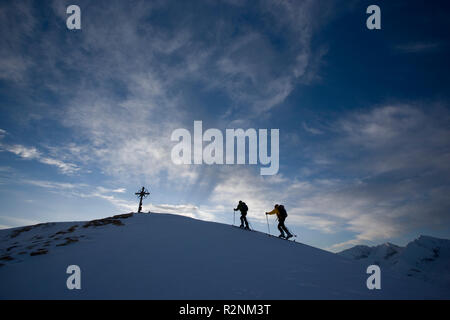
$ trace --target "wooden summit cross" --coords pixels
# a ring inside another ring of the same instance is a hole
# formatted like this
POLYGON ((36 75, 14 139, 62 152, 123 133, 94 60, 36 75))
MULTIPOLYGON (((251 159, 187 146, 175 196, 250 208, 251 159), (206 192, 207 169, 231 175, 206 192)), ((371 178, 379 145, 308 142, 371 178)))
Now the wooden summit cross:
POLYGON ((136 192, 135 194, 137 195, 140 200, 139 204, 138 213, 141 213, 142 209, 142 203, 143 199, 147 197, 150 193, 143 187, 142 187, 141 191, 136 192))

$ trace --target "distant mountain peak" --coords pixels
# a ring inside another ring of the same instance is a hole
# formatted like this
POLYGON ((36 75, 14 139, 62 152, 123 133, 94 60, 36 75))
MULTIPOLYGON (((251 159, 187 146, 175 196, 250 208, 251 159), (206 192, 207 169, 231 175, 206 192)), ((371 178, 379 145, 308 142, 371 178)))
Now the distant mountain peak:
POLYGON ((343 251, 338 254, 347 258, 370 264, 376 264, 381 267, 401 273, 411 277, 415 277, 445 287, 450 288, 450 240, 437 238, 431 236, 421 235, 403 247, 388 242, 374 246, 370 246, 358 245, 343 251))

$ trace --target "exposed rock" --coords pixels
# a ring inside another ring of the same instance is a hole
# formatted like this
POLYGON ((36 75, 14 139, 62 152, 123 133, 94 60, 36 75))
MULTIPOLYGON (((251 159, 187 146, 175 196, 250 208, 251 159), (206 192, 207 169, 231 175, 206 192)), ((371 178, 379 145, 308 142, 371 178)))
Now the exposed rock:
POLYGON ((0 260, 5 261, 10 261, 15 259, 11 257, 12 256, 6 255, 1 257, 0 256, 0 260))
POLYGON ((99 219, 90 221, 83 225, 83 228, 87 228, 92 226, 94 227, 103 226, 109 224, 113 224, 119 226, 123 226, 124 224, 118 219, 125 219, 130 217, 134 214, 133 213, 129 213, 129 214, 116 215, 116 216, 104 218, 105 219, 99 219))
POLYGON ((66 242, 59 244, 55 245, 58 246, 65 246, 71 243, 78 242, 78 239, 74 237, 70 238, 72 237, 66 237, 65 240, 66 238, 66 242))
POLYGON ((48 252, 48 250, 44 249, 39 249, 35 251, 30 253, 30 256, 33 256, 47 254, 48 252))

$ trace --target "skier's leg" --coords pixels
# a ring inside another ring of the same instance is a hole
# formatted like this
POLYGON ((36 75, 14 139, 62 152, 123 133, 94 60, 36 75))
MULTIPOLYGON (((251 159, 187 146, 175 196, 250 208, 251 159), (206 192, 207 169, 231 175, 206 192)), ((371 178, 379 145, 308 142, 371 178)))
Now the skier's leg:
POLYGON ((283 222, 284 221, 280 220, 279 219, 278 228, 280 232, 280 237, 285 237, 283 227, 283 222))
POLYGON ((283 219, 281 223, 281 228, 286 232, 287 236, 287 238, 291 238, 293 236, 289 231, 285 225, 284 222, 285 220, 283 219))
POLYGON ((241 221, 240 228, 243 228, 244 226, 244 218, 241 214, 240 221, 241 221))
POLYGON ((248 229, 249 229, 249 225, 247 220, 246 215, 243 215, 243 220, 245 224, 245 228, 248 229))

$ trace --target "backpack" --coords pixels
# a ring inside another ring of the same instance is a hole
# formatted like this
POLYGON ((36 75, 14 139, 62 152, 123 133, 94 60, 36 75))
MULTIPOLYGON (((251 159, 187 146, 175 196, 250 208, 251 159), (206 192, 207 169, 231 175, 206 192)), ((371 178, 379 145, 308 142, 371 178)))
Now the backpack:
POLYGON ((282 218, 285 219, 288 215, 283 205, 279 205, 278 207, 278 211, 281 219, 282 218))
POLYGON ((248 210, 248 206, 243 202, 242 201, 241 209, 242 211, 247 212, 248 210))

